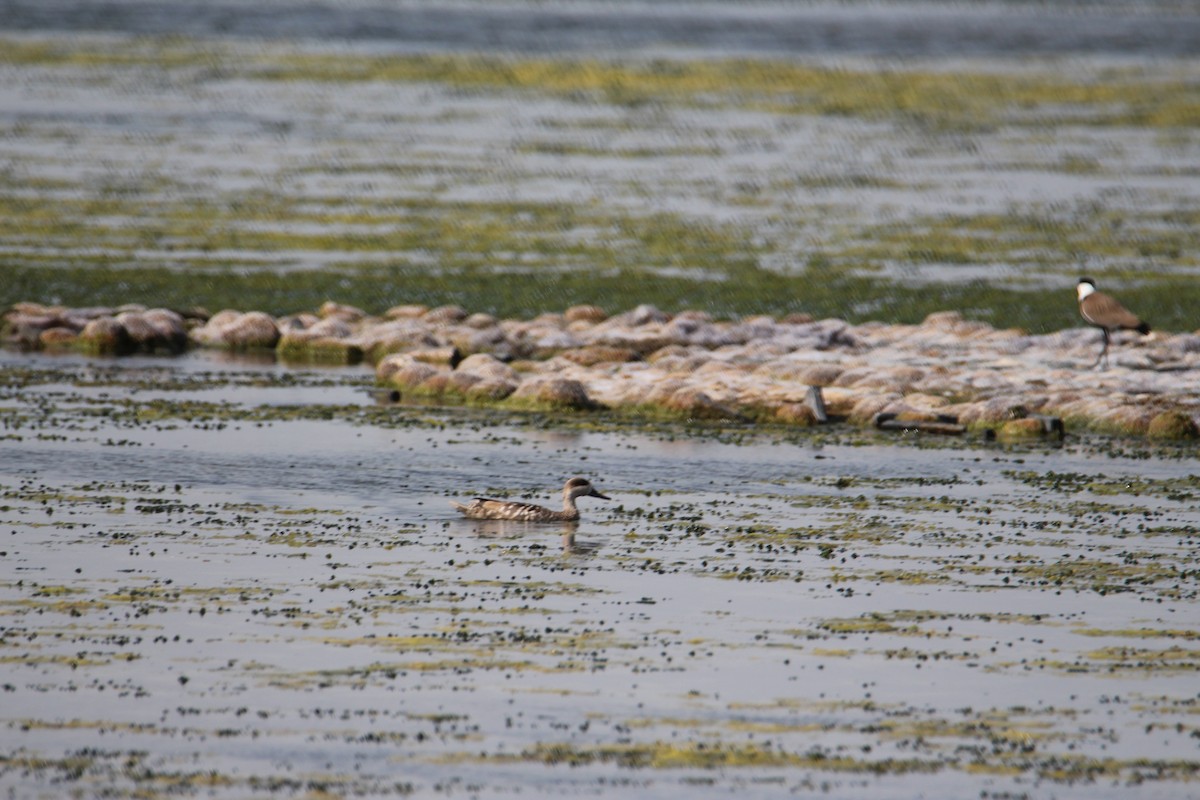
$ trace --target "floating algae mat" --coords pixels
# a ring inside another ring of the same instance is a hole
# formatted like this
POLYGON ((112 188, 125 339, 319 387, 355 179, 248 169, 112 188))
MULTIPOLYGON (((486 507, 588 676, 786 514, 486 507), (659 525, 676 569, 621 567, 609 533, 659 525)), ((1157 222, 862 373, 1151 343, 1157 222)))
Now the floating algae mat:
MULTIPOLYGON (((860 59, 823 63, 772 56, 535 56, 397 50, 275 39, 39 35, 10 32, 0 38, 0 164, 0 306, 16 302, 259 309, 279 316, 335 299, 378 313, 397 303, 450 304, 511 319, 584 302, 615 310, 648 303, 672 312, 697 307, 722 318, 754 314, 917 323, 932 312, 960 309, 967 319, 1043 333, 1078 324, 1072 289, 1083 271, 1166 332, 1194 330, 1200 243, 1199 69, 1194 58, 1169 58, 1155 35, 1155 60, 1071 59, 1005 61, 969 58, 877 64, 860 59)), ((942 47, 955 40, 920 27, 920 39, 942 47)), ((966 40, 995 25, 998 15, 988 12, 966 40)), ((1185 38, 1190 18, 1162 31, 1185 38)), ((1049 26, 1026 39, 1054 41, 1049 26)))
POLYGON ((19 796, 536 796, 573 794, 681 797, 816 791, 832 797, 1126 797, 1132 785, 1154 797, 1191 796, 1198 776, 1200 633, 1200 462, 1194 449, 1106 437, 1008 447, 971 440, 897 438, 847 427, 802 431, 782 427, 564 418, 509 411, 376 404, 370 369, 290 367, 201 351, 170 359, 0 353, 0 691, 0 785, 19 796), (571 474, 588 475, 611 500, 584 499, 582 522, 570 528, 470 522, 457 517, 447 502, 481 493, 550 503, 571 474))

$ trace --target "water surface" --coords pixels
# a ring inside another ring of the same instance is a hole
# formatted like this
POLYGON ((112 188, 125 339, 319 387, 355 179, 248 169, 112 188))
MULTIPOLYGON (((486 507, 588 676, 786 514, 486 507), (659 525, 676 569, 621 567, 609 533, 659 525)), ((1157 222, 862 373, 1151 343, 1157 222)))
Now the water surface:
POLYGON ((1052 793, 1058 797, 1121 796, 1135 780, 1152 796, 1186 797, 1194 771, 1198 510, 1195 454, 1072 436, 1061 446, 1008 449, 977 441, 900 440, 845 430, 798 436, 768 429, 573 424, 476 410, 377 405, 360 371, 224 363, 207 356, 116 361, 3 354, 0 531, 0 649, 4 674, 0 782, 19 795, 56 790, 243 796, 317 788, 337 794, 559 795, 715 796, 745 790, 821 791, 835 797, 1052 793), (588 474, 613 501, 583 500, 583 521, 570 528, 470 522, 457 518, 447 501, 486 492, 552 503, 563 479, 588 474))

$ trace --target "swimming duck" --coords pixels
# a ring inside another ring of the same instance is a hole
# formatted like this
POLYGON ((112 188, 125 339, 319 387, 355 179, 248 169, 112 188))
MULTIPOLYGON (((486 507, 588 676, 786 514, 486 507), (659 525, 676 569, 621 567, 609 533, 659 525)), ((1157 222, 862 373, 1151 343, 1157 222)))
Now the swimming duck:
POLYGON ((580 477, 574 477, 566 481, 563 490, 563 511, 557 511, 538 505, 523 502, 477 497, 465 505, 451 501, 452 505, 468 518, 477 519, 509 520, 527 522, 558 522, 578 520, 580 515, 576 503, 576 498, 589 496, 607 500, 611 498, 599 493, 587 479, 580 477))

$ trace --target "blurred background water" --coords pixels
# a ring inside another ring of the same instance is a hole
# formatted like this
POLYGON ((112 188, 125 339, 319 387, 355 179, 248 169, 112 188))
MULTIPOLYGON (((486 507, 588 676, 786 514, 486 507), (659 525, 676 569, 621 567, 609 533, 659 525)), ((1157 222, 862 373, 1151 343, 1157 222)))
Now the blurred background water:
POLYGON ((705 3, 673 1, 447 3, 415 2, 281 0, 6 0, 0 3, 0 31, 109 32, 129 34, 343 40, 407 51, 471 51, 532 53, 629 52, 766 56, 836 56, 912 58, 1056 55, 1167 58, 1194 56, 1200 49, 1200 6, 1193 2, 991 2, 705 3))

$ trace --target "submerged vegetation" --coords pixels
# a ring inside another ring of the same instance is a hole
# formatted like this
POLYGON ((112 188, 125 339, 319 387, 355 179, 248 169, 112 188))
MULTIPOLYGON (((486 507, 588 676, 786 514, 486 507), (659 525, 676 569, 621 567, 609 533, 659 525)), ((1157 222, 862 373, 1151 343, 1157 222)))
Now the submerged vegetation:
MULTIPOLYGON (((316 308, 330 298, 380 312, 396 304, 461 305, 469 310, 528 319, 542 312, 590 302, 618 312, 645 302, 671 312, 703 307, 719 319, 758 314, 781 316, 796 312, 861 322, 881 318, 913 323, 945 308, 964 308, 966 317, 1041 333, 1079 325, 1069 290, 1056 294, 1009 289, 979 282, 890 289, 888 297, 880 297, 881 282, 865 277, 832 277, 817 269, 812 275, 790 277, 755 268, 729 277, 726 282, 696 281, 680 275, 658 275, 630 267, 598 276, 574 272, 501 274, 485 269, 467 269, 433 274, 401 268, 359 268, 344 274, 324 270, 281 273, 269 270, 221 268, 200 273, 125 267, 19 267, 9 267, 6 285, 0 292, 6 304, 35 298, 70 305, 92 304, 118 306, 131 302, 182 309, 193 307, 259 309, 279 314, 316 308), (548 309, 545 302, 551 298, 556 308, 548 309)), ((1121 299, 1131 307, 1154 309, 1155 324, 1165 330, 1189 329, 1192 323, 1190 294, 1196 282, 1191 278, 1171 278, 1123 290, 1121 299)))
POLYGON ((175 39, 57 41, 9 36, 0 57, 19 79, 75 83, 118 94, 129 75, 211 90, 218 108, 232 80, 272 91, 291 88, 437 92, 430 108, 370 117, 363 141, 324 140, 308 126, 327 124, 320 111, 289 109, 296 119, 252 121, 250 137, 218 131, 216 152, 206 154, 205 132, 184 124, 90 120, 82 131, 44 119, 16 124, 7 133, 35 149, 71 139, 80 150, 135 147, 149 155, 124 169, 87 170, 58 148, 0 172, 0 306, 24 299, 77 306, 139 302, 151 306, 259 309, 282 315, 332 299, 378 312, 400 303, 448 304, 505 317, 528 317, 582 302, 617 312, 647 302, 669 311, 700 307, 719 317, 800 312, 843 319, 915 322, 935 311, 957 307, 969 318, 1041 332, 1077 325, 1070 289, 1081 270, 1122 289, 1123 300, 1165 330, 1192 330, 1200 212, 1183 196, 1149 204, 1102 190, 1090 202, 1014 201, 1006 208, 922 210, 928 199, 974 179, 945 160, 945 176, 928 171, 945 157, 1004 175, 1062 175, 1107 186, 1129 168, 1128 155, 1152 136, 1163 157, 1137 168, 1148 179, 1187 180, 1190 170, 1168 155, 1189 150, 1200 113, 1194 78, 1185 70, 1111 69, 1097 75, 1086 71, 822 67, 785 61, 687 60, 638 62, 490 57, 452 54, 383 56, 175 39), (559 105, 538 113, 533 130, 518 127, 443 151, 436 142, 487 120, 495 93, 513 105, 535 96, 559 105), (814 136, 870 143, 884 137, 908 143, 906 156, 828 164, 773 156, 814 145, 814 136), (1047 123, 1072 126, 1043 160, 1029 156, 1047 123), (274 144, 316 135, 320 150, 297 162, 274 144), (735 175, 710 172, 722 161, 746 163, 735 175), (394 130, 412 131, 413 147, 397 148, 394 130), (866 200, 883 214, 846 213, 866 200), (550 196, 539 186, 549 178, 561 188, 550 196), (1092 135, 1116 137, 1110 146, 1093 143, 1092 135), (1010 150, 990 147, 1016 136, 1010 150))
POLYGON ((488 409, 371 404, 368 376, 348 369, 292 368, 198 352, 176 359, 98 362, 84 371, 43 354, 0 372, 0 413, 8 459, 0 470, 1 561, 14 568, 0 584, 7 751, 0 753, 0 778, 22 786, 95 787, 141 795, 196 796, 219 789, 403 797, 448 771, 500 789, 545 776, 580 791, 629 780, 680 793, 743 782, 823 785, 834 797, 920 777, 956 794, 1020 789, 1031 781, 1062 788, 1152 783, 1168 793, 1195 782, 1197 630, 1197 520, 1194 451, 1080 438, 1009 446, 928 438, 900 445, 881 432, 637 422, 602 413, 575 419, 488 409), (470 491, 541 501, 546 475, 582 469, 599 476, 612 499, 567 528, 460 521, 444 501, 470 491), (311 743, 319 749, 320 766, 302 754, 281 771, 277 753, 311 743), (202 742, 207 767, 195 772, 192 742, 202 742))
POLYGON ((706 106, 731 104, 740 108, 786 114, 848 115, 887 120, 896 115, 935 127, 978 126, 1045 115, 1056 119, 1070 108, 1078 120, 1089 124, 1182 127, 1200 125, 1200 102, 1195 101, 1195 84, 1185 77, 1159 76, 1137 68, 1107 70, 1102 79, 1081 82, 1051 71, 1037 74, 909 69, 862 69, 805 65, 789 61, 732 59, 617 61, 589 59, 538 59, 456 54, 371 55, 260 51, 183 39, 146 39, 122 44, 7 40, 0 62, 12 65, 87 68, 151 67, 168 70, 218 68, 226 76, 268 81, 435 83, 464 89, 525 91, 626 106, 667 103, 706 106))
MULTIPOLYGON (((969 318, 1041 332, 1078 325, 1067 276, 1060 292, 1039 291, 1041 281, 952 280, 907 284, 887 278, 900 265, 982 265, 1019 259, 1069 276, 1089 259, 1139 259, 1155 246, 1185 264, 1200 247, 1195 226, 1129 229, 1122 239, 1092 237, 1080 225, 1056 235, 1047 221, 1021 217, 940 218, 922 221, 914 231, 893 226, 857 232, 853 241, 828 240, 782 269, 764 265, 778 258, 781 245, 759 240, 748 225, 696 223, 671 213, 637 216, 557 205, 413 202, 383 210, 339 204, 319 213, 276 198, 249 196, 220 207, 183 201, 153 210, 121 198, 74 202, 9 200, 0 241, 36 241, 59 255, 8 255, 0 303, 34 300, 80 306, 140 302, 158 306, 258 309, 279 315, 317 306, 331 298, 377 312, 402 303, 453 304, 499 316, 530 318, 541 312, 589 302, 618 312, 646 302, 669 311, 702 308, 719 317, 799 312, 857 322, 873 319, 915 323, 936 311, 958 307, 969 318), (298 224, 326 229, 323 233, 290 233, 283 229, 298 224), (342 224, 376 228, 374 233, 339 233, 342 224), (147 265, 135 252, 148 247, 162 251, 147 265), (234 259, 232 252, 262 254, 258 262, 234 259), (326 262, 320 270, 304 265, 313 259, 326 262)), ((1129 307, 1152 309, 1155 326, 1165 330, 1193 328, 1193 275, 1141 274, 1121 292, 1129 307)))

